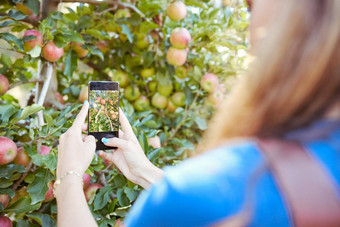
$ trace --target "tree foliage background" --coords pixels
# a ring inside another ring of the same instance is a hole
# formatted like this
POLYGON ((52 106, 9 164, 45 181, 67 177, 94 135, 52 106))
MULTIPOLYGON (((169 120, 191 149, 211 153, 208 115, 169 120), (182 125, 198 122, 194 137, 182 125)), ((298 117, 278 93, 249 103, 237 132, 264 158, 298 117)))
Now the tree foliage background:
MULTIPOLYGON (((149 1, 145 0, 116 1, 74 0, 61 1, 57 0, 0 0, 0 73, 6 76, 10 83, 10 90, 0 97, 0 135, 12 139, 19 147, 23 147, 30 157, 30 163, 26 166, 10 164, 0 166, 0 194, 9 195, 10 199, 9 205, 4 208, 0 202, 0 213, 11 218, 16 226, 56 226, 56 200, 44 201, 45 195, 49 188, 48 183, 55 180, 58 137, 70 127, 81 105, 88 81, 114 81, 119 73, 127 74, 128 84, 120 90, 120 106, 128 117, 148 158, 157 166, 173 165, 189 156, 206 128, 207 121, 216 108, 213 93, 208 93, 201 88, 200 81, 204 74, 211 73, 218 75, 220 83, 227 93, 231 85, 231 81, 245 69, 246 65, 248 14, 244 2, 239 0, 223 1, 223 4, 213 1, 184 0, 188 11, 187 17, 179 21, 171 21, 166 14, 166 9, 170 1, 162 0, 149 1), (170 45, 169 38, 171 31, 178 27, 186 27, 192 36, 187 60, 184 65, 185 75, 175 75, 181 73, 166 61, 166 54, 170 45), (150 100, 158 90, 166 87, 171 90, 168 100, 176 92, 185 92, 185 105, 180 107, 160 109, 150 105, 143 109, 138 109, 133 98, 125 97, 125 91, 137 87, 140 94, 150 100), (41 56, 41 47, 26 53, 22 44, 31 37, 23 38, 23 33, 29 29, 39 30, 44 39, 44 44, 51 40, 59 47, 64 47, 65 54, 56 63, 49 63, 41 56), (81 43, 87 53, 85 57, 80 58, 71 46, 75 42, 81 43), (147 138, 157 136, 161 139, 162 147, 156 148, 149 146, 147 138), (146 68, 154 68, 154 75, 148 78, 141 77, 141 71, 146 68), (53 148, 48 155, 40 155, 42 146, 53 148), (98 42, 104 43, 108 48, 100 48, 98 42), (32 13, 25 12, 22 6, 28 8, 32 13)), ((93 214, 100 226, 114 226, 116 219, 123 219, 132 204, 138 196, 141 188, 129 181, 115 168, 105 163, 96 155, 87 173, 91 175, 91 183, 98 183, 104 185, 88 203, 93 214)))

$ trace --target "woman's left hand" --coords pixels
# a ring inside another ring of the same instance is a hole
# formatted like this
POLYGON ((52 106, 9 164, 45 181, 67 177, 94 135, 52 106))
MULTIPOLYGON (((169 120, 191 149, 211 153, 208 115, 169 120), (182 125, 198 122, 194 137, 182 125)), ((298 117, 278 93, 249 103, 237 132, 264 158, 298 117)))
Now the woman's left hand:
POLYGON ((58 150, 57 176, 57 179, 64 175, 68 171, 72 170, 78 172, 82 176, 85 172, 89 166, 93 158, 95 152, 96 146, 95 137, 82 134, 82 130, 84 130, 87 128, 87 124, 84 123, 88 112, 89 104, 86 100, 81 110, 74 121, 73 125, 66 132, 60 136, 58 150))

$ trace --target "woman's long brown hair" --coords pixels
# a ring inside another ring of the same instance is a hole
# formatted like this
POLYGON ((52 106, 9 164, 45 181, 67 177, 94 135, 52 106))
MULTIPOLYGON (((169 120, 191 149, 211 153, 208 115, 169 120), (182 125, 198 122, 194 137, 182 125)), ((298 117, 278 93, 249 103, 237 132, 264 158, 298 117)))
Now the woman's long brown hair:
POLYGON ((320 118, 340 98, 340 0, 284 0, 279 3, 279 10, 275 13, 275 17, 267 28, 267 35, 257 44, 253 53, 256 57, 247 74, 239 82, 211 121, 198 150, 202 151, 217 147, 229 139, 239 137, 265 137, 272 136, 279 137, 290 131, 303 127, 320 118))

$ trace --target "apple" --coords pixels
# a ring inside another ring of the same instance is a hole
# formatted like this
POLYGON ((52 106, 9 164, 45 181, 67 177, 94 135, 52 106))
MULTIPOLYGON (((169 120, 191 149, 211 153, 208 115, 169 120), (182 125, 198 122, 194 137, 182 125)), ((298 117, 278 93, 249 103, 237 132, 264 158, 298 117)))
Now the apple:
POLYGON ((77 54, 79 58, 83 58, 84 57, 88 54, 88 50, 84 48, 82 43, 76 42, 72 42, 71 47, 77 54))
POLYGON ((103 54, 105 54, 108 50, 109 49, 108 45, 105 41, 101 40, 99 40, 99 41, 95 43, 95 46, 99 49, 100 49, 103 54))
POLYGON ((162 95, 158 93, 156 93, 152 98, 151 102, 154 107, 161 109, 163 109, 167 107, 168 101, 167 97, 162 95))
POLYGON ((178 21, 186 17, 187 12, 186 7, 186 6, 183 2, 179 1, 177 1, 175 2, 170 4, 167 9, 167 14, 170 19, 174 21, 178 21))
POLYGON ((56 62, 59 58, 63 56, 64 52, 64 49, 56 46, 53 41, 49 41, 43 48, 42 50, 42 54, 44 58, 48 61, 52 62, 56 62))
POLYGON ((214 74, 210 73, 207 73, 202 77, 200 82, 201 86, 205 91, 210 92, 214 91, 217 87, 219 83, 218 77, 214 74))
POLYGON ((140 92, 137 86, 130 86, 126 88, 124 92, 124 95, 127 100, 132 101, 136 100, 140 95, 140 92))
POLYGON ((117 117, 114 113, 112 116, 111 114, 111 119, 115 120, 117 117))
POLYGON ((181 79, 183 79, 187 78, 188 74, 188 69, 186 67, 182 66, 177 66, 175 70, 175 76, 181 79))
POLYGON ((41 47, 43 44, 43 38, 40 32, 36 30, 28 30, 24 33, 23 37, 32 36, 36 37, 35 39, 31 39, 27 41, 24 42, 23 45, 25 51, 28 52, 30 51, 37 45, 41 47))
POLYGON ((155 70, 152 66, 151 68, 146 68, 142 69, 141 74, 141 75, 143 78, 147 78, 151 77, 155 75, 155 70))
POLYGON ((137 34, 137 42, 136 40, 135 44, 139 49, 143 49, 147 47, 149 44, 149 40, 147 35, 143 34, 137 34))
POLYGON ((148 87, 151 93, 156 91, 158 84, 158 82, 156 81, 151 81, 148 83, 148 87))
POLYGON ((6 137, 0 136, 0 165, 7 164, 13 161, 15 158, 17 154, 17 147, 15 143, 10 139, 6 137))
POLYGON ((189 32, 186 28, 175 28, 171 33, 170 38, 170 42, 174 48, 182 49, 186 48, 191 40, 191 36, 189 32))
POLYGON ((28 7, 21 3, 17 3, 16 6, 17 9, 22 13, 26 15, 32 15, 33 13, 28 7))
POLYGON ((172 93, 173 87, 172 83, 170 82, 166 84, 159 84, 157 89, 158 93, 162 94, 160 95, 168 96, 172 93))
POLYGON ((150 103, 149 99, 145 96, 140 96, 134 103, 134 105, 133 103, 135 109, 139 111, 144 111, 149 109, 150 107, 150 103))
POLYGON ((54 199, 53 189, 54 183, 54 181, 50 181, 48 184, 48 190, 45 195, 45 200, 44 198, 43 202, 48 202, 54 199))
POLYGON ((28 164, 30 160, 30 158, 26 151, 25 151, 23 147, 21 147, 17 149, 17 154, 13 162, 18 165, 22 165, 26 167, 28 164))
POLYGON ((9 88, 9 82, 7 78, 8 77, 3 76, 5 75, 0 74, 0 95, 6 93, 9 88))
POLYGON ((210 104, 216 109, 220 106, 224 99, 226 94, 226 90, 224 86, 220 85, 210 94, 209 93, 208 99, 208 103, 210 104))
POLYGON ((106 101, 105 99, 101 99, 100 102, 102 105, 105 105, 106 101))
POLYGON ((85 196, 87 201, 88 201, 92 198, 91 197, 95 195, 97 190, 103 187, 103 186, 97 183, 93 183, 92 185, 91 183, 85 191, 85 196))
POLYGON ((174 112, 177 108, 177 106, 170 100, 172 99, 168 100, 167 110, 170 112, 174 112))
POLYGON ((0 216, 0 226, 3 227, 12 227, 12 221, 6 216, 0 216))
MULTIPOLYGON (((81 89, 81 90, 79 94, 78 100, 82 103, 84 103, 85 100, 88 100, 88 88, 87 86, 83 86, 81 89)), ((97 99, 98 97, 100 101, 100 99, 98 96, 97 99)))
POLYGON ((155 148, 160 148, 161 146, 161 142, 159 137, 157 136, 154 137, 146 139, 148 140, 148 144, 154 148, 157 149, 155 148))
POLYGON ((58 92, 55 93, 56 99, 57 101, 62 104, 65 104, 65 102, 62 95, 58 92))
POLYGON ((82 178, 83 178, 83 188, 84 190, 87 189, 91 182, 91 176, 89 174, 85 173, 82 178))
POLYGON ((8 206, 9 200, 10 199, 9 195, 5 194, 1 194, 0 197, 0 203, 2 204, 3 208, 6 208, 8 206))
POLYGON ((186 97, 184 92, 176 92, 172 95, 171 100, 176 106, 182 107, 180 106, 185 106, 185 101, 186 97))
POLYGON ((51 149, 50 147, 43 145, 41 146, 41 150, 40 154, 44 156, 45 155, 49 154, 51 149))
POLYGON ((168 50, 166 58, 167 58, 168 63, 172 65, 177 66, 183 65, 186 61, 188 52, 188 50, 184 49, 179 49, 172 47, 171 46, 168 50))
POLYGON ((112 77, 113 82, 114 81, 117 81, 118 82, 120 87, 123 88, 127 87, 127 86, 129 83, 129 79, 127 73, 126 73, 122 71, 118 70, 119 71, 116 71, 112 77))

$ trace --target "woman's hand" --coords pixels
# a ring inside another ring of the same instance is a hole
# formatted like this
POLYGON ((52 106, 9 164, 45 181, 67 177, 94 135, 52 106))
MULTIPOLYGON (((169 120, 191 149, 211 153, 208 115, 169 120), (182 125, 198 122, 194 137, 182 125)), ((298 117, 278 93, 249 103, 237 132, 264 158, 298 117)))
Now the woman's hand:
POLYGON ((87 128, 87 124, 84 123, 88 112, 89 104, 86 100, 84 105, 74 121, 73 125, 66 132, 60 136, 58 150, 57 176, 57 180, 59 178, 68 171, 72 170, 77 172, 83 175, 90 164, 93 158, 95 152, 96 144, 95 137, 82 134, 82 130, 84 130, 87 128))
POLYGON ((123 112, 119 108, 119 118, 123 131, 119 131, 119 138, 103 138, 102 142, 108 146, 117 147, 117 149, 112 151, 114 153, 108 153, 103 151, 99 151, 98 155, 104 159, 115 164, 120 171, 131 181, 147 189, 154 183, 159 180, 163 177, 163 171, 155 166, 149 161, 141 147, 132 129, 132 128, 123 112))

